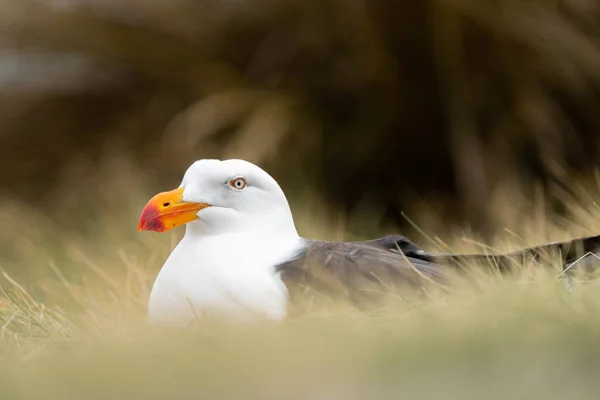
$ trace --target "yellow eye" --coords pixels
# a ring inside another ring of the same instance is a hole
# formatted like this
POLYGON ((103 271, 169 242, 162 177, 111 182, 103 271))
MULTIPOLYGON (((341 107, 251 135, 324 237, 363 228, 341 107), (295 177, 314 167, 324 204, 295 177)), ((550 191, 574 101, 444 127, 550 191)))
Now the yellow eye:
POLYGON ((230 181, 229 180, 229 185, 233 188, 237 190, 242 190, 246 188, 247 184, 245 179, 243 178, 237 178, 230 181))

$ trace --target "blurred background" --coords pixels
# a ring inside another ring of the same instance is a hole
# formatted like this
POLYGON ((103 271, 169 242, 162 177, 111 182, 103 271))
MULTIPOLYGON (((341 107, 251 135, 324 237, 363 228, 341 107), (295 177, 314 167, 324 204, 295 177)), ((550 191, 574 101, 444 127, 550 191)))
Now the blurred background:
MULTIPOLYGON (((178 184, 186 167, 198 158, 243 158, 260 165, 277 178, 293 203, 307 187, 345 216, 366 210, 373 234, 406 225, 402 213, 427 205, 438 220, 471 226, 475 232, 486 236, 507 219, 490 206, 499 196, 509 208, 516 207, 517 199, 537 199, 547 212, 568 217, 567 201, 592 202, 581 195, 577 182, 594 182, 600 139, 600 3, 594 0, 519 1, 443 0, 400 1, 390 0, 127 0, 1 0, 0 5, 0 195, 51 215, 59 203, 69 210, 86 202, 97 180, 114 181, 131 169, 151 188, 164 190, 178 184)), ((119 204, 129 193, 106 189, 104 206, 119 204)))
POLYGON ((424 291, 418 301, 403 299, 373 315, 335 311, 256 331, 210 328, 185 340, 147 341, 136 328, 145 326, 148 295, 159 269, 183 233, 183 228, 161 235, 136 231, 139 214, 151 195, 176 187, 190 163, 201 158, 243 158, 261 166, 277 179, 288 196, 300 235, 328 239, 367 239, 398 231, 428 250, 499 251, 600 233, 600 171, 600 1, 591 0, 0 0, 0 398, 133 398, 160 398, 161 393, 178 393, 180 398, 197 398, 192 388, 240 394, 239 398, 373 398, 398 398, 398 393, 441 398, 598 398, 599 280, 575 281, 567 292, 558 266, 545 259, 542 269, 527 268, 512 279, 474 275, 474 283, 444 292, 424 291), (54 358, 32 357, 53 352, 54 358))

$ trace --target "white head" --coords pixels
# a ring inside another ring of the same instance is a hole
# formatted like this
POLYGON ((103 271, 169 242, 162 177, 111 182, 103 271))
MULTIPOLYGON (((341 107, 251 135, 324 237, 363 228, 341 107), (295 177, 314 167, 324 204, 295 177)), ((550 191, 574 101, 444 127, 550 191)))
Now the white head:
POLYGON ((224 161, 207 159, 197 161, 188 168, 178 189, 168 192, 160 193, 150 200, 144 209, 140 218, 138 229, 162 232, 187 223, 187 234, 210 235, 233 233, 256 233, 269 232, 275 235, 297 235, 288 202, 281 188, 273 178, 259 167, 246 161, 233 159, 224 161))

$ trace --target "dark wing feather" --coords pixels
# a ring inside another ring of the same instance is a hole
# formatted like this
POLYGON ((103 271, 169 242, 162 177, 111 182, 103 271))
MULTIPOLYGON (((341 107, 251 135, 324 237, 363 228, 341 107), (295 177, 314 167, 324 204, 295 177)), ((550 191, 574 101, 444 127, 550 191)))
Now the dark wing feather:
POLYGON ((375 244, 394 252, 405 255, 410 258, 423 260, 438 265, 457 267, 474 264, 490 268, 496 268, 503 272, 510 271, 530 261, 540 261, 557 255, 561 260, 563 269, 570 268, 585 269, 589 271, 600 267, 600 235, 581 238, 563 242, 554 242, 522 249, 504 254, 448 254, 429 252, 424 251, 401 235, 392 235, 369 241, 363 242, 375 244))
POLYGON ((480 265, 497 268, 501 272, 508 272, 531 261, 541 261, 549 258, 558 257, 561 261, 563 270, 568 269, 572 271, 576 269, 590 272, 600 267, 600 236, 591 236, 564 242, 554 242, 519 250, 504 254, 446 254, 424 253, 428 260, 435 263, 457 266, 462 264, 473 265, 480 265))

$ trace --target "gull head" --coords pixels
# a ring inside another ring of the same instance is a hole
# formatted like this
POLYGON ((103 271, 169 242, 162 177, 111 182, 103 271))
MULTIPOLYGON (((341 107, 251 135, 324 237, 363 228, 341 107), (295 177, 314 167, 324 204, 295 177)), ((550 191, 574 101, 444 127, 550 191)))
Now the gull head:
POLYGON ((252 163, 241 160, 198 160, 188 168, 179 187, 174 190, 159 193, 150 200, 142 211, 137 230, 163 232, 182 225, 187 225, 186 234, 211 235, 234 233, 247 233, 251 234, 268 233, 275 235, 297 235, 288 202, 278 183, 266 172, 252 163))

